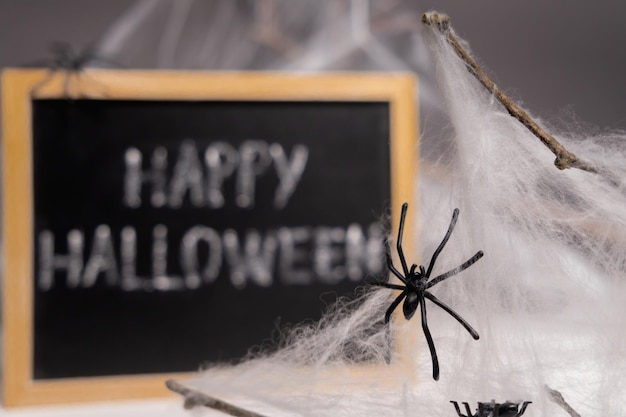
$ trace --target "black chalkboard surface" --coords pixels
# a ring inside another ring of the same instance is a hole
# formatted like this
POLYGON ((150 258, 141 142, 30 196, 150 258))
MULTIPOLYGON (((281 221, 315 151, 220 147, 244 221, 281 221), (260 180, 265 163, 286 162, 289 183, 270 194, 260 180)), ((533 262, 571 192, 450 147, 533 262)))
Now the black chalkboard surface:
MULTIPOLYGON (((228 75, 231 89, 216 74, 201 74, 204 94, 186 92, 176 74, 144 73, 145 92, 123 83, 138 75, 97 73, 109 91, 106 97, 68 98, 45 92, 27 101, 27 125, 5 130, 5 138, 30 142, 17 157, 9 142, 2 153, 23 159, 31 193, 22 203, 28 225, 15 232, 12 208, 5 209, 5 240, 8 246, 18 233, 30 242, 30 254, 12 254, 28 264, 28 276, 20 276, 8 253, 5 280, 29 280, 21 290, 32 323, 26 337, 32 352, 24 368, 31 383, 134 376, 195 371, 203 361, 228 362, 244 356, 250 348, 267 342, 281 325, 319 318, 325 305, 338 296, 351 295, 367 276, 384 274, 384 231, 380 221, 399 200, 406 200, 411 190, 399 191, 398 168, 411 177, 413 121, 402 122, 398 115, 416 117, 410 105, 413 89, 411 77, 370 75, 374 93, 359 92, 365 76, 341 74, 343 93, 333 88, 333 76, 252 75, 228 75), (358 81, 353 90, 344 86, 346 81, 358 81), (160 98, 149 88, 164 89, 160 98), (23 127, 24 138, 15 137, 23 127)), ((18 177, 10 162, 4 185, 18 177)), ((33 72, 14 72, 4 77, 24 78, 33 72)), ((5 205, 21 204, 6 191, 5 205)), ((5 98, 4 107, 15 105, 5 98)))

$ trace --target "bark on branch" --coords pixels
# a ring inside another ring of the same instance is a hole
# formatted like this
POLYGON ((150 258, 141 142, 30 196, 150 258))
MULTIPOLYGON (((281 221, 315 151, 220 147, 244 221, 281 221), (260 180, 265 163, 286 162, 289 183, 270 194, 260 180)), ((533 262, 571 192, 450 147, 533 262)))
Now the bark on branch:
POLYGON ((466 64, 469 70, 494 97, 505 107, 509 114, 519 121, 537 137, 556 157, 554 163, 558 169, 575 168, 594 173, 598 172, 594 166, 587 162, 579 158, 563 146, 551 135, 541 127, 522 109, 511 100, 505 93, 498 89, 496 85, 463 48, 458 40, 453 33, 450 27, 450 20, 448 16, 434 12, 430 12, 422 14, 422 21, 423 23, 436 28, 444 35, 457 54, 466 64))

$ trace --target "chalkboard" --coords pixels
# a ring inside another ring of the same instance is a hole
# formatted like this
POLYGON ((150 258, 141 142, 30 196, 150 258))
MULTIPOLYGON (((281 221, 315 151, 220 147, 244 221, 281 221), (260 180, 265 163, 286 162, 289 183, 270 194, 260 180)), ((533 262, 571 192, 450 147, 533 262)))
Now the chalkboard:
MULTIPOLYGON (((59 84, 56 91, 38 89, 37 97, 29 97, 30 88, 46 72, 8 71, 3 80, 5 193, 4 197, 5 293, 6 364, 22 357, 10 357, 12 343, 25 342, 30 351, 21 368, 20 390, 28 392, 30 386, 66 386, 83 380, 108 382, 113 376, 127 382, 162 378, 163 374, 195 371, 202 362, 232 362, 245 355, 250 348, 267 342, 280 326, 319 318, 324 307, 338 296, 351 295, 366 277, 384 274, 385 229, 380 220, 411 195, 414 157, 414 85, 410 75, 324 75, 95 72, 95 77, 105 90, 104 96, 67 98, 59 84), (28 325, 16 335, 11 333, 18 311, 27 316, 28 325), (18 182, 29 194, 11 195, 18 182), (21 118, 11 115, 21 107, 21 118), (18 241, 27 241, 20 253, 18 241)), ((4 401, 19 403, 56 401, 38 398, 37 392, 15 394, 7 387, 4 401)))

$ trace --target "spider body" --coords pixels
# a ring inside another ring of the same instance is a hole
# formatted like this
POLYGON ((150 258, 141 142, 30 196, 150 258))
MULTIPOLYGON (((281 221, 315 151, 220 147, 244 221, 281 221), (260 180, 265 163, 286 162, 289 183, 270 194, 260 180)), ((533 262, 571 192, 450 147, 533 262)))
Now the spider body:
POLYGON ((420 301, 418 296, 416 292, 412 292, 407 295, 403 304, 403 313, 406 320, 410 320, 416 311, 420 301))
POLYGON ((82 51, 77 51, 69 44, 61 42, 55 42, 50 47, 52 58, 37 61, 26 66, 44 66, 48 68, 48 74, 31 89, 31 95, 35 96, 44 85, 51 81, 54 76, 60 71, 65 71, 63 83, 63 92, 65 96, 70 96, 70 83, 72 77, 78 80, 86 66, 93 62, 99 62, 119 66, 106 58, 99 57, 93 47, 88 47, 82 51))
POLYGON ((399 230, 397 240, 397 250, 402 266, 402 273, 393 264, 389 252, 387 252, 387 264, 389 269, 404 285, 400 285, 383 282, 375 282, 371 284, 386 288, 400 290, 401 292, 394 300, 385 313, 385 324, 388 325, 393 312, 403 300, 402 311, 406 320, 410 320, 420 307, 422 326, 430 350, 433 367, 433 378, 438 381, 439 375, 439 366, 435 347, 428 326, 426 318, 427 314, 425 300, 428 299, 448 313, 458 321, 471 335, 474 339, 479 340, 479 334, 461 317, 449 307, 428 291, 432 287, 438 283, 466 269, 482 257, 484 252, 479 251, 472 257, 458 267, 436 277, 430 278, 435 262, 448 240, 454 228, 460 211, 455 209, 447 232, 443 240, 433 254, 427 269, 422 265, 412 264, 409 269, 402 248, 402 237, 408 204, 406 202, 402 207, 399 230))
POLYGON ((69 43, 53 43, 50 48, 53 56, 49 63, 50 67, 55 68, 63 69, 76 72, 82 70, 91 60, 95 58, 93 51, 89 48, 82 52, 76 52, 69 43))

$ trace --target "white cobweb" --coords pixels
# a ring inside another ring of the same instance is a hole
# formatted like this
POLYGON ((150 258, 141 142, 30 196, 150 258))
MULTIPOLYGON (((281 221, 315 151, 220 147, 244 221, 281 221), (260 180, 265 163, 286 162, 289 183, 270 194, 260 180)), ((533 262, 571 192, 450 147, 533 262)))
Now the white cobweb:
MULTIPOLYGON (((203 55, 194 54, 192 47, 178 51, 175 43, 199 25, 183 25, 171 19, 165 29, 172 36, 157 49, 158 66, 241 69, 343 69, 410 70, 420 73, 424 111, 437 113, 436 90, 429 82, 432 73, 421 46, 428 45, 452 130, 422 136, 418 201, 410 202, 409 213, 419 213, 418 237, 420 252, 406 254, 410 262, 426 264, 445 233, 454 207, 461 208, 455 231, 438 260, 434 275, 454 268, 481 249, 486 255, 468 270, 433 287, 432 292, 466 319, 481 335, 477 342, 449 315, 429 302, 428 319, 441 366, 441 380, 433 381, 431 360, 421 327, 419 313, 408 323, 399 315, 392 322, 391 335, 400 345, 388 365, 389 346, 382 319, 395 294, 387 289, 366 290, 354 301, 335 306, 319 323, 291 329, 276 351, 256 354, 236 366, 213 365, 184 384, 206 394, 270 415, 335 416, 455 416, 450 400, 467 401, 475 408, 476 401, 532 401, 526 416, 567 416, 566 412, 548 399, 545 385, 560 391, 573 408, 585 417, 626 416, 626 134, 617 132, 587 134, 576 126, 570 130, 550 131, 568 149, 600 169, 601 175, 574 169, 560 171, 552 165, 553 155, 479 84, 438 31, 425 26, 414 32, 381 36, 352 30, 349 43, 316 49, 331 31, 340 31, 348 19, 338 8, 329 23, 328 15, 314 14, 309 25, 298 25, 297 14, 288 15, 285 33, 294 30, 302 50, 318 53, 293 52, 289 59, 250 45, 238 48, 248 37, 233 33, 252 7, 250 2, 213 2, 215 23, 233 47, 223 48, 198 40, 203 55), (189 59, 206 58, 195 66, 189 59), (399 39, 411 38, 409 47, 399 39)), ((177 19, 199 18, 190 9, 202 3, 186 1, 175 7, 161 1, 149 19, 161 19, 160 8, 177 7, 177 19)), ((146 2, 140 2, 134 12, 147 20, 146 2)), ((115 36, 109 36, 108 48, 115 52, 115 36)), ((290 2, 278 2, 286 11, 290 2)), ((122 21, 116 34, 124 32, 122 21)))

